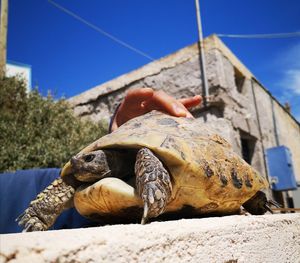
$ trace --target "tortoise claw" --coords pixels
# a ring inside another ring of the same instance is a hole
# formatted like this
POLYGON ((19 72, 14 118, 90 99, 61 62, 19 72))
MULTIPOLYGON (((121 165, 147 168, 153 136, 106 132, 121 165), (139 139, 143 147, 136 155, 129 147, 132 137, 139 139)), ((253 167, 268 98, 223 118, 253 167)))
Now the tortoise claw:
POLYGON ((268 204, 271 205, 275 206, 276 208, 280 208, 283 206, 277 202, 273 200, 268 200, 268 204))
POLYGON ((141 222, 142 225, 146 224, 148 220, 148 216, 149 210, 148 204, 146 201, 144 204, 144 209, 143 216, 141 222))
POLYGON ((22 232, 40 231, 44 231, 48 229, 48 226, 36 216, 34 215, 30 209, 26 209, 16 220, 20 226, 23 226, 24 228, 22 232))
POLYGON ((268 211, 273 214, 273 212, 271 208, 267 202, 265 205, 264 203, 264 208, 268 211))
POLYGON ((15 220, 15 222, 17 222, 21 221, 21 220, 25 215, 25 210, 23 213, 18 216, 15 220))
POLYGON ((268 201, 264 204, 264 208, 268 211, 273 214, 274 213, 272 209, 271 210, 271 206, 273 206, 277 208, 281 208, 282 206, 278 203, 275 201, 271 199, 270 200, 266 200, 268 201))
POLYGON ((25 232, 40 231, 44 231, 48 229, 47 225, 45 224, 37 218, 32 218, 30 221, 25 224, 25 227, 23 231, 21 232, 25 232))
POLYGON ((28 224, 27 227, 24 228, 22 232, 31 232, 32 225, 30 224, 28 224))

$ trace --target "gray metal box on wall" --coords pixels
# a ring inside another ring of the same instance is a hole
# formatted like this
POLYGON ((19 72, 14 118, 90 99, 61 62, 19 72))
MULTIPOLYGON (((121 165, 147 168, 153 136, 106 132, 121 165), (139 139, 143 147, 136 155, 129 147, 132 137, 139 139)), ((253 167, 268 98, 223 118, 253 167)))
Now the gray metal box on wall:
POLYGON ((271 183, 272 190, 276 191, 297 190, 297 185, 294 173, 292 158, 290 151, 286 146, 279 146, 277 147, 273 147, 266 150, 266 154, 268 167, 268 171, 271 183))

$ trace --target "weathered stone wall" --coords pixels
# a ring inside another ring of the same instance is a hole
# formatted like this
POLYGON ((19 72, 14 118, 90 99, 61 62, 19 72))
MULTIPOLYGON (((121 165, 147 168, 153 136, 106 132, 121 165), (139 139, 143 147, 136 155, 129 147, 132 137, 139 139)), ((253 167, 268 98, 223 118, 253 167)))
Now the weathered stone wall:
POLYGON ((273 123, 272 103, 271 98, 269 94, 263 89, 261 87, 258 83, 254 82, 253 85, 256 98, 259 117, 262 132, 263 142, 266 149, 272 147, 276 146, 275 132, 274 121, 273 123))
POLYGON ((297 182, 300 182, 300 127, 295 121, 290 118, 285 117, 287 114, 278 103, 274 102, 274 108, 278 130, 278 134, 279 144, 287 146, 291 151, 292 153, 293 164, 295 169, 297 182))

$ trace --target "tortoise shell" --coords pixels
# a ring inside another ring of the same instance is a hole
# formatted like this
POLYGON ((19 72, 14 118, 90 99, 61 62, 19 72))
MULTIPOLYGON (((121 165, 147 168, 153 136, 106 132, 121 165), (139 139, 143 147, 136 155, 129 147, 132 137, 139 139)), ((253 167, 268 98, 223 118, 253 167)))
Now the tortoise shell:
MULTIPOLYGON (((86 153, 101 149, 116 149, 120 148, 137 149, 144 147, 151 149, 167 168, 171 175, 173 188, 171 200, 168 204, 165 212, 172 212, 181 211, 188 207, 192 208, 194 213, 199 214, 211 213, 222 214, 231 214, 239 211, 241 205, 255 195, 257 191, 268 187, 267 181, 237 154, 233 150, 230 144, 223 138, 198 120, 174 117, 155 111, 149 113, 126 122, 114 132, 99 139, 80 151, 86 153)), ((117 178, 105 178, 86 188, 77 191, 74 198, 76 207, 79 212, 86 216, 94 214, 117 214, 131 207, 138 207, 142 208, 143 204, 139 196, 135 193, 134 188, 117 178)))

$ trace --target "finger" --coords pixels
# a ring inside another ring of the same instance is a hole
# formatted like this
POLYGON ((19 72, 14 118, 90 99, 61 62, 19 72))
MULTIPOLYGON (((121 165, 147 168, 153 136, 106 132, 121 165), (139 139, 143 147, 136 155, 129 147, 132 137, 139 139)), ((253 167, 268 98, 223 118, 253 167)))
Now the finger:
POLYGON ((124 104, 125 104, 131 107, 140 106, 140 105, 143 101, 147 100, 152 97, 154 93, 153 89, 149 88, 141 88, 139 89, 135 89, 128 91, 124 99, 124 104))
POLYGON ((152 100, 156 100, 159 106, 160 105, 162 109, 162 110, 166 112, 171 115, 178 117, 182 117, 193 118, 192 114, 191 114, 185 106, 178 100, 173 97, 169 96, 169 95, 162 91, 157 91, 158 94, 154 93, 152 100))
POLYGON ((180 117, 185 117, 188 115, 188 111, 183 105, 183 104, 178 101, 164 92, 162 91, 157 91, 153 94, 152 98, 144 102, 143 105, 146 111, 156 110, 160 110, 168 113, 168 114, 180 117))
POLYGON ((191 118, 194 119, 194 117, 188 110, 187 108, 186 110, 186 116, 187 118, 191 118))
POLYGON ((119 108, 117 116, 118 120, 121 121, 120 125, 121 124, 127 121, 132 118, 136 117, 145 113, 143 107, 141 106, 143 101, 148 100, 152 97, 154 93, 153 89, 149 88, 140 88, 138 89, 134 89, 130 90, 127 92, 123 101, 119 108))
POLYGON ((135 117, 139 116, 145 113, 145 109, 141 106, 143 101, 148 100, 152 97, 154 92, 153 89, 149 88, 141 88, 139 89, 133 89, 127 92, 124 99, 119 108, 112 123, 111 129, 112 131, 116 130, 119 126, 131 119, 135 117))
POLYGON ((186 108, 190 108, 194 107, 198 105, 202 102, 202 97, 199 95, 195 95, 197 96, 187 98, 179 99, 179 103, 180 101, 186 108))

